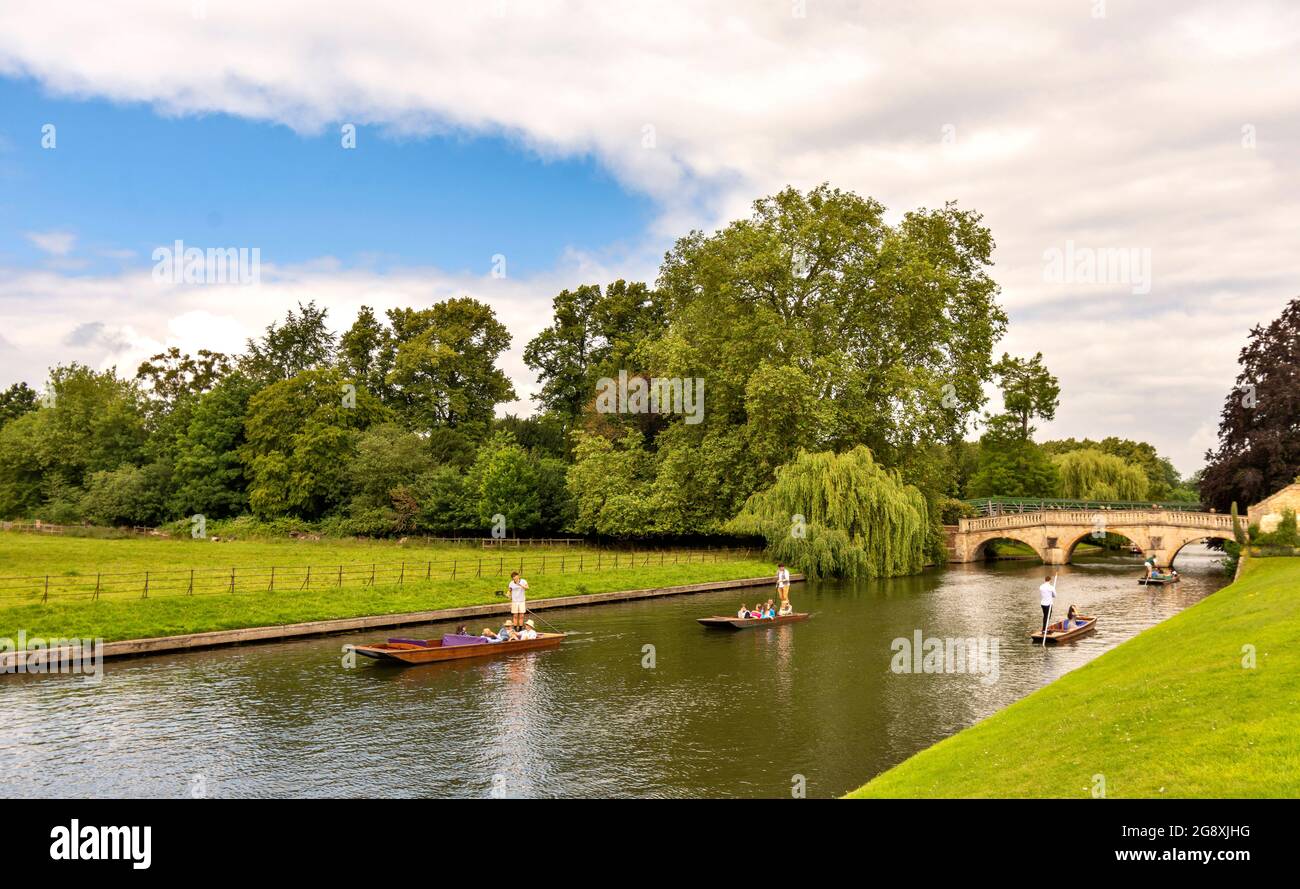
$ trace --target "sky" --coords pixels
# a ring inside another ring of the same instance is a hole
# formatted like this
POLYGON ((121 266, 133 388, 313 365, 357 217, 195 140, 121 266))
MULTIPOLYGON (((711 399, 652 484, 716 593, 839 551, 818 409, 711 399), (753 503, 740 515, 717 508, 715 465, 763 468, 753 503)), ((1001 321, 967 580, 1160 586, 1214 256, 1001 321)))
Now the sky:
POLYGON ((1038 438, 1123 436, 1152 442, 1186 474, 1200 467, 1250 327, 1273 320, 1297 293, 1300 172, 1295 148, 1300 122, 1300 7, 1288 2, 886 2, 809 0, 420 3, 377 0, 346 6, 296 0, 121 0, 112 4, 11 0, 0 5, 0 387, 22 379, 39 389, 51 364, 73 360, 130 374, 142 359, 168 346, 233 351, 298 302, 316 299, 343 330, 362 304, 382 309, 469 295, 491 304, 514 337, 502 364, 522 398, 502 410, 528 413, 536 383, 521 357, 526 342, 549 322, 551 298, 563 288, 618 279, 653 281, 661 257, 677 237, 748 215, 753 199, 788 186, 830 184, 881 200, 892 216, 950 201, 981 212, 997 243, 993 272, 1011 323, 996 353, 1042 354, 1062 384, 1061 407, 1038 438), (155 281, 153 250, 182 241, 186 247, 259 249, 260 284, 188 284, 155 281))

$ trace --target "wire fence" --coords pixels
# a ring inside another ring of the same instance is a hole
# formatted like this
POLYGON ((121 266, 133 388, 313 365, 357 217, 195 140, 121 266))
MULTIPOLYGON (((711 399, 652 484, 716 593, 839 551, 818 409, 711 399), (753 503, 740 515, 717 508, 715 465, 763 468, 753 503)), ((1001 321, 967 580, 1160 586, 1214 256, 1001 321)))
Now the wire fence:
POLYGON ((164 598, 212 595, 265 594, 397 586, 438 581, 507 577, 514 570, 533 575, 588 573, 604 571, 710 563, 754 557, 754 549, 707 549, 616 551, 594 553, 466 556, 440 559, 283 566, 171 569, 149 571, 0 577, 0 605, 164 598))
POLYGON ((0 531, 6 531, 55 535, 63 535, 108 534, 112 533, 123 534, 171 536, 166 530, 150 526, 98 526, 86 524, 70 525, 63 525, 40 521, 27 522, 15 521, 0 521, 0 531))

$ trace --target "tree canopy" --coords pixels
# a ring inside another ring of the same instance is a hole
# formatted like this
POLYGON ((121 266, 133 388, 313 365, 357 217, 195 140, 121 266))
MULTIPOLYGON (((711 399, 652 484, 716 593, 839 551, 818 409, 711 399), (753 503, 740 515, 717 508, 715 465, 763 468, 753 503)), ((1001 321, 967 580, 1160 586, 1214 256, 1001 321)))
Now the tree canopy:
POLYGON ((1118 457, 1093 449, 1079 449, 1066 452, 1053 458, 1058 477, 1058 497, 1105 501, 1139 501, 1147 498, 1150 485, 1147 476, 1139 467, 1133 466, 1118 457))
POLYGON ((1300 299, 1293 299, 1273 323, 1253 328, 1239 356, 1240 370, 1232 390, 1227 394, 1220 417, 1218 446, 1206 454, 1207 464, 1199 482, 1203 502, 1225 512, 1234 501, 1244 505, 1257 503, 1295 480, 1300 471, 1300 299))

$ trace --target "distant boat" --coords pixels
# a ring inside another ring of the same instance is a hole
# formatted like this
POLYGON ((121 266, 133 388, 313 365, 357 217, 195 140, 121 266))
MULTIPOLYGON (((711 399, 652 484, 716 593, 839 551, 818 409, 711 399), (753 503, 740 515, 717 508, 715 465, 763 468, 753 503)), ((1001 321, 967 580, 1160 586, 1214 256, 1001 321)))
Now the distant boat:
POLYGON ((1149 578, 1145 577, 1137 579, 1140 585, 1165 585, 1180 582, 1181 577, 1173 575, 1153 575, 1149 578))
POLYGON ((460 659, 491 656, 515 652, 557 647, 567 635, 562 633, 539 633, 536 639, 511 641, 495 643, 487 642, 478 637, 449 634, 435 640, 391 639, 384 642, 354 647, 356 652, 368 658, 408 665, 432 663, 460 659))
MULTIPOLYGON (((1047 632, 1047 641, 1055 643, 1071 640, 1092 631, 1097 623, 1097 616, 1079 616, 1071 623, 1075 624, 1069 629, 1064 629, 1064 621, 1058 621, 1049 625, 1047 632)), ((1043 641, 1043 631, 1037 631, 1029 634, 1030 638, 1039 642, 1043 641)))
POLYGON ((717 629, 738 630, 769 626, 805 620, 810 617, 810 613, 793 613, 771 619, 726 617, 722 616, 716 616, 696 619, 699 623, 707 627, 717 629))

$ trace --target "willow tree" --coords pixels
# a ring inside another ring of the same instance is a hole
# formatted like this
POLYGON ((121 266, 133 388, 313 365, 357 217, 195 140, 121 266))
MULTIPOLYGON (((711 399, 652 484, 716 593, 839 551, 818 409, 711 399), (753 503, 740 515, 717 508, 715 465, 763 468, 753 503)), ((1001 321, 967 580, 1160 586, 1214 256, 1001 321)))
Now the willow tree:
POLYGON ((1147 497, 1150 485, 1147 475, 1140 467, 1134 466, 1115 456, 1093 449, 1080 449, 1057 455, 1053 460, 1059 477, 1059 495, 1065 498, 1108 501, 1121 500, 1143 500, 1147 497))
POLYGON ((917 488, 903 483, 898 474, 877 464, 868 448, 859 446, 844 453, 800 451, 792 461, 780 467, 771 486, 750 496, 737 516, 724 526, 728 532, 764 537, 770 556, 796 567, 809 576, 886 577, 917 573, 924 567, 926 543, 930 528, 925 498, 917 488))

